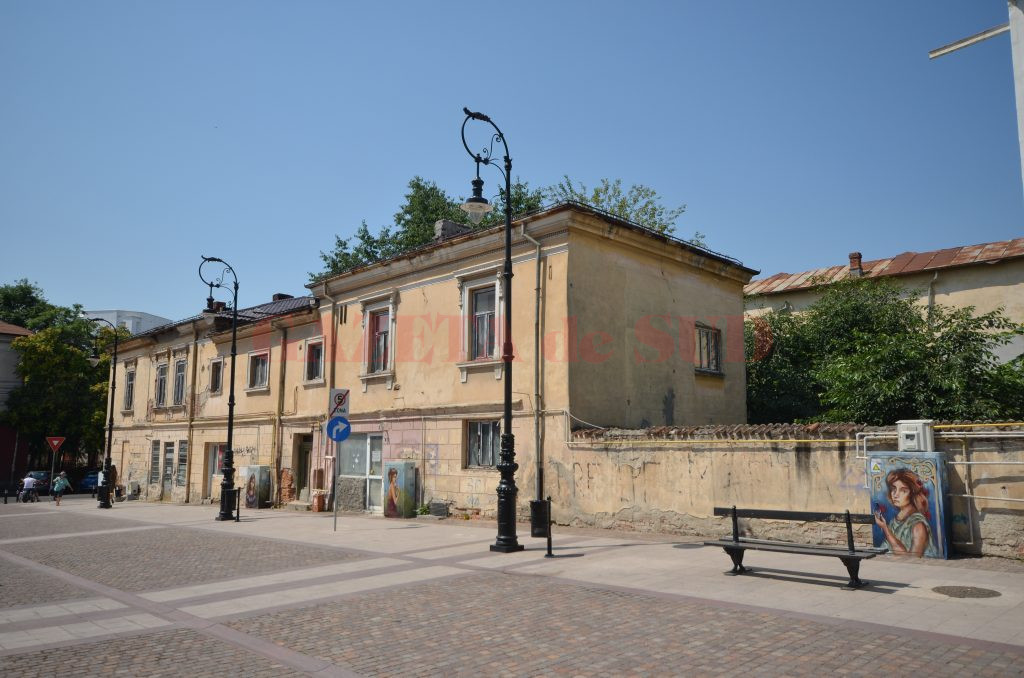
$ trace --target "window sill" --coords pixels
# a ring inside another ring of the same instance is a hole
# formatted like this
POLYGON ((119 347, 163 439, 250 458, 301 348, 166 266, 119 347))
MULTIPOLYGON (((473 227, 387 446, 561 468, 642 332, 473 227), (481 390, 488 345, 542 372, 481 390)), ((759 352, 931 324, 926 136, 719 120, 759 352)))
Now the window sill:
POLYGON ((468 378, 469 371, 482 371, 493 368, 495 380, 500 380, 503 374, 504 364, 504 360, 490 358, 456 363, 456 367, 460 370, 461 383, 466 383, 468 378))
MULTIPOLYGON (((184 412, 186 408, 184 405, 164 405, 160 406, 153 406, 153 413, 167 413, 184 412)), ((128 413, 132 413, 131 409, 128 413)))
POLYGON ((386 387, 389 391, 394 387, 395 370, 388 370, 386 371, 359 374, 359 378, 362 383, 362 391, 366 393, 369 383, 382 381, 386 381, 386 387))
POLYGON ((303 387, 307 388, 320 387, 324 386, 326 382, 322 379, 311 380, 303 382, 303 387))
POLYGON ((464 470, 481 471, 496 471, 498 470, 496 466, 478 466, 468 465, 464 467, 464 470))
POLYGON ((700 368, 695 368, 695 374, 699 376, 711 377, 716 378, 724 378, 725 376, 724 372, 716 370, 712 370, 700 368))
POLYGON ((259 386, 257 387, 250 387, 245 389, 246 394, 254 395, 258 395, 269 394, 270 390, 269 386, 259 386))

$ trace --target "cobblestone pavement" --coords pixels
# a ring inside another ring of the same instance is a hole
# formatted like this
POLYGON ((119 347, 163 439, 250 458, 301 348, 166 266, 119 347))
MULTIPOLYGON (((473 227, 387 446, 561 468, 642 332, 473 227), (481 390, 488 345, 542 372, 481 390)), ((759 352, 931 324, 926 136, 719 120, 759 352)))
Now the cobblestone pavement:
MULTIPOLYGON (((214 524, 210 507, 138 506, 105 513, 83 503, 74 509, 0 510, 0 664, 3 675, 262 676, 502 676, 851 675, 1024 676, 1024 639, 1017 628, 1007 628, 1004 643, 973 636, 924 630, 928 616, 960 617, 966 631, 982 624, 1014 626, 1024 610, 1021 574, 981 570, 967 578, 1001 590, 999 598, 952 602, 929 591, 933 583, 964 581, 964 569, 890 563, 875 570, 888 578, 926 575, 920 581, 880 582, 872 591, 840 592, 833 567, 823 568, 820 583, 786 580, 767 558, 755 577, 723 577, 724 554, 693 543, 677 549, 665 540, 631 541, 627 535, 596 532, 560 535, 559 558, 545 559, 538 549, 507 555, 488 553, 494 530, 345 517, 335 533, 327 520, 268 511, 249 524, 214 524), (51 538, 26 540, 9 535, 29 533, 60 510, 59 529, 51 538)), ((785 560, 795 571, 828 559, 785 560)))
POLYGON ((176 527, 161 527, 153 529, 0 545, 11 553, 125 591, 140 591, 278 571, 292 567, 296 568, 362 557, 356 554, 274 541, 232 536, 176 527))

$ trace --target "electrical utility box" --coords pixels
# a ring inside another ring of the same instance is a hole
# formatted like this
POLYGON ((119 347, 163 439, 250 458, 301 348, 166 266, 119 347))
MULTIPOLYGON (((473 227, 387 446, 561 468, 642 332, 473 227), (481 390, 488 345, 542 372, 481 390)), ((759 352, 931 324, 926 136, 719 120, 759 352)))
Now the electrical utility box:
POLYGON ((903 452, 933 452, 935 448, 934 441, 933 420, 901 420, 896 422, 898 438, 898 451, 903 452))

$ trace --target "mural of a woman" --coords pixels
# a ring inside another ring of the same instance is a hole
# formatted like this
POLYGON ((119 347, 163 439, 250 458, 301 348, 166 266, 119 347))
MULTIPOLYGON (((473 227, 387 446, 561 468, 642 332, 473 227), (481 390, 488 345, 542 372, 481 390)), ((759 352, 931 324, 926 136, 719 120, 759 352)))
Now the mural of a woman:
POLYGON ((385 517, 399 517, 398 509, 399 495, 399 490, 397 482, 398 470, 393 467, 388 469, 388 480, 387 501, 385 509, 385 517))
POLYGON ((889 501, 896 512, 895 516, 887 522, 880 506, 875 511, 875 522, 882 532, 891 551, 896 554, 935 557, 939 555, 933 539, 928 502, 928 490, 918 475, 908 468, 898 468, 889 472, 886 477, 889 501))
POLYGON ((257 491, 256 474, 250 474, 247 482, 245 498, 245 504, 247 508, 257 508, 257 491))

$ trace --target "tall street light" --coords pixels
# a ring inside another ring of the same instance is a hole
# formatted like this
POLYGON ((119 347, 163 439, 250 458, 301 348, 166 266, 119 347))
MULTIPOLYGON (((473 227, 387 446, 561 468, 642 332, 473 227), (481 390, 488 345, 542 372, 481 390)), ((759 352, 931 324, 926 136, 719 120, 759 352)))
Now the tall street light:
MULTIPOLYGON (((105 509, 112 508, 110 495, 111 491, 110 482, 112 461, 111 456, 115 401, 118 346, 118 334, 117 327, 108 320, 101 318, 87 318, 91 322, 96 323, 101 322, 110 326, 113 331, 113 344, 112 363, 110 387, 108 427, 103 471, 103 480, 98 492, 99 498, 98 508, 105 509)), ((94 367, 98 364, 98 355, 94 355, 90 360, 94 367)))
POLYGON ((499 462, 497 466, 500 476, 497 493, 498 533, 496 542, 490 546, 490 550, 505 553, 523 550, 524 546, 518 543, 516 532, 516 501, 518 492, 513 475, 519 466, 515 463, 514 438, 512 431, 512 370, 513 350, 511 334, 512 300, 511 215, 511 160, 506 140, 502 132, 487 115, 464 108, 465 117, 461 132, 464 147, 476 164, 476 178, 472 180, 472 196, 461 206, 474 224, 478 224, 494 208, 482 195, 484 181, 479 176, 480 164, 493 166, 503 174, 505 181, 504 201, 505 205, 504 259, 503 280, 504 308, 503 347, 504 409, 501 433, 499 462), (489 124, 494 130, 489 146, 476 153, 471 150, 466 140, 466 125, 471 119, 489 124), (503 170, 491 156, 495 142, 500 142, 504 148, 504 166, 503 170))
POLYGON ((223 456, 220 510, 216 517, 217 521, 230 521, 235 519, 233 514, 235 501, 233 454, 233 419, 235 400, 235 368, 237 349, 238 290, 239 286, 236 274, 231 266, 221 258, 201 256, 202 262, 199 267, 199 277, 210 289, 207 304, 206 312, 213 313, 217 311, 214 307, 213 288, 221 288, 225 286, 224 279, 227 273, 231 273, 233 279, 231 365, 231 371, 229 392, 227 441, 223 456), (203 266, 212 262, 221 264, 225 267, 216 278, 207 279, 203 275, 203 266))

